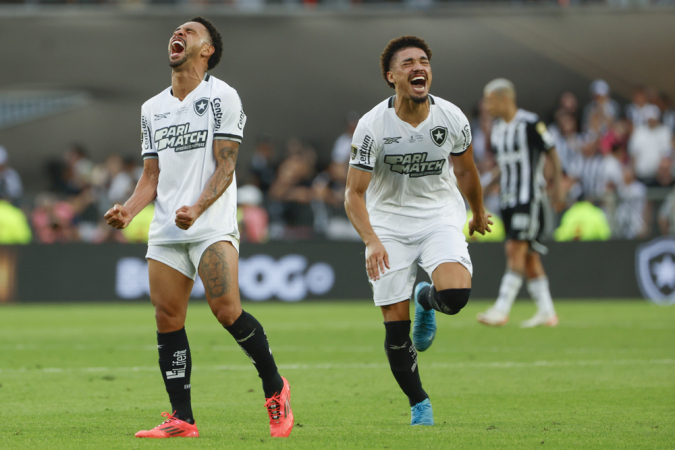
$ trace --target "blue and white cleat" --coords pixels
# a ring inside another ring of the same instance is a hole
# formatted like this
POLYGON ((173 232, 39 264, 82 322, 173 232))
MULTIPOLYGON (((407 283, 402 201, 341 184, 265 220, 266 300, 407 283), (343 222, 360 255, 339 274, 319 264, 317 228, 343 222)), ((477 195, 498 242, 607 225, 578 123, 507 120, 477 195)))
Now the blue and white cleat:
POLYGON ((435 338, 437 326, 436 327, 435 312, 433 309, 429 311, 425 311, 418 301, 418 297, 423 289, 431 285, 426 282, 421 282, 415 287, 413 297, 415 305, 415 312, 412 336, 413 343, 416 349, 421 352, 426 351, 432 344, 435 338))
POLYGON ((433 413, 432 406, 428 398, 421 402, 411 407, 411 426, 415 426, 420 425, 430 426, 434 425, 433 413))

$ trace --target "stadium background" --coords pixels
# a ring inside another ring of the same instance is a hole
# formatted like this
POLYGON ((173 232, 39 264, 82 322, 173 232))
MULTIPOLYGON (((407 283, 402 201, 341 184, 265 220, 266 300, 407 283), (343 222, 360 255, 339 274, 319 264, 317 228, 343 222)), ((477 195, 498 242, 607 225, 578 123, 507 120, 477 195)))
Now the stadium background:
MULTIPOLYGON (((576 270, 559 270, 551 274, 553 295, 567 297, 634 298, 640 294, 635 255, 639 245, 660 235, 671 235, 675 221, 675 197, 671 147, 665 179, 640 180, 654 185, 642 190, 596 188, 597 168, 613 158, 614 143, 602 143, 628 122, 624 114, 638 87, 644 87, 647 99, 661 107, 664 127, 675 126, 675 114, 668 99, 675 96, 675 11, 667 4, 576 3, 534 2, 319 4, 180 4, 115 3, 60 5, 50 3, 3 4, 0 13, 0 37, 7 43, 4 68, 0 74, 0 144, 6 149, 3 169, 12 168, 22 181, 24 191, 10 196, 12 180, 4 176, 0 193, 6 200, 0 242, 30 245, 0 248, 0 264, 5 282, 0 292, 0 301, 67 300, 70 289, 72 298, 98 300, 129 298, 117 289, 129 277, 144 273, 128 269, 131 259, 142 255, 143 244, 129 244, 113 251, 119 256, 115 264, 102 260, 88 267, 109 266, 117 275, 96 271, 85 278, 100 288, 79 292, 79 270, 71 270, 54 277, 54 284, 30 284, 32 274, 53 273, 54 257, 73 261, 64 268, 107 257, 107 252, 75 246, 52 252, 42 244, 81 242, 89 244, 143 242, 150 213, 125 235, 106 227, 100 216, 112 203, 126 200, 140 171, 138 136, 140 104, 170 83, 164 46, 173 26, 193 14, 207 14, 222 31, 225 43, 223 61, 212 73, 239 89, 249 121, 237 168, 244 256, 275 254, 276 259, 247 272, 252 285, 272 293, 262 297, 242 292, 245 298, 280 298, 266 284, 290 286, 294 278, 319 280, 317 289, 301 288, 293 298, 368 298, 367 282, 357 272, 337 276, 335 267, 355 264, 361 256, 358 237, 344 215, 342 200, 346 163, 333 147, 349 124, 392 92, 381 79, 377 56, 389 37, 417 33, 428 40, 434 52, 434 93, 460 105, 472 122, 476 159, 486 186, 486 206, 496 213, 496 188, 487 187, 495 160, 486 148, 487 120, 479 105, 483 84, 496 77, 508 77, 517 85, 519 106, 536 112, 554 128, 558 125, 563 92, 575 97, 578 142, 597 141, 589 157, 582 146, 574 149, 585 171, 569 177, 568 209, 587 199, 602 209, 600 232, 592 216, 578 218, 557 240, 604 240, 597 254, 617 256, 604 263, 584 257, 584 247, 565 247, 549 256, 549 264, 576 270), (614 124, 595 133, 587 129, 585 105, 592 103, 591 81, 605 79, 620 107, 614 124), (302 254, 312 251, 313 243, 321 243, 324 257, 315 271, 302 254), (31 231, 7 232, 22 226, 8 219, 11 202, 14 215, 25 216, 31 231), (350 286, 347 293, 326 286, 350 286)), ((503 262, 499 244, 470 245, 477 259, 476 292, 480 297, 494 297, 503 262)), ((630 169, 634 162, 625 152, 627 137, 623 136, 622 166, 630 169)), ((671 298, 675 287, 661 280, 660 296, 671 298)), ((551 212, 556 226, 560 225, 565 211, 551 212)), ((650 264, 645 265, 646 279, 657 281, 650 264)))

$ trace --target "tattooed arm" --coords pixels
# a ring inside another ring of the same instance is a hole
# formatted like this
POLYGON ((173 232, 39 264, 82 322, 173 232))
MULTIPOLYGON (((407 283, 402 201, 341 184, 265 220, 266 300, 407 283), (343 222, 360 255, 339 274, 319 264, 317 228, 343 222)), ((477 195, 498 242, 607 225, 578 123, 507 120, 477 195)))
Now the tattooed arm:
POLYGON ((176 211, 176 218, 175 222, 178 227, 184 230, 189 229, 194 223, 226 190, 232 182, 238 153, 239 143, 228 140, 214 140, 214 155, 216 163, 216 169, 200 196, 194 205, 190 206, 183 206, 176 211))

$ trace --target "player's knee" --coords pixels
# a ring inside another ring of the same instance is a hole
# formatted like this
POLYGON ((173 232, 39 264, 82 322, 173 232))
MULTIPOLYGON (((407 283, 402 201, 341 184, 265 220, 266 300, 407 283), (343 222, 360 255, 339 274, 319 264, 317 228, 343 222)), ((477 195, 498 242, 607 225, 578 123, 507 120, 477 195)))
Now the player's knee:
POLYGON ((155 316, 158 329, 161 332, 166 332, 175 331, 183 328, 185 320, 185 316, 178 311, 168 308, 163 307, 159 305, 155 307, 155 316))
POLYGON ((217 307, 212 307, 212 311, 219 323, 226 327, 230 326, 238 319, 242 312, 241 306, 237 304, 222 303, 216 306, 217 307))
POLYGON ((471 289, 447 289, 435 292, 435 302, 437 305, 436 309, 445 314, 452 315, 459 313, 462 308, 468 303, 470 297, 471 289))

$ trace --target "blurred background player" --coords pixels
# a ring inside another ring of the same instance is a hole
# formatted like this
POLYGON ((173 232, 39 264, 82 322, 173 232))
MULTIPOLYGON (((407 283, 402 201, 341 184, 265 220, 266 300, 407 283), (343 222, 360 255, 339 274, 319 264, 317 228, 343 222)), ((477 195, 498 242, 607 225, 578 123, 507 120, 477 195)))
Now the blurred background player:
POLYGON ((484 210, 479 176, 474 161, 468 120, 458 107, 440 98, 429 95, 432 78, 430 49, 423 39, 412 36, 403 36, 389 42, 381 56, 381 70, 386 83, 395 90, 395 95, 382 102, 361 118, 354 133, 347 181, 345 205, 348 216, 366 245, 366 267, 376 306, 380 306, 385 320, 385 349, 393 375, 408 398, 411 408, 411 425, 434 425, 430 399, 422 387, 417 364, 417 350, 427 350, 435 337, 435 310, 448 314, 457 314, 469 300, 473 268, 462 229, 466 220, 466 212, 461 189, 475 214, 469 226, 471 232, 486 233, 492 223, 484 210), (418 264, 429 274, 434 284, 420 283, 415 289, 415 327, 411 343, 409 306, 418 264), (451 155, 455 178, 448 160, 451 155))
POLYGON ((238 93, 224 82, 205 73, 217 66, 222 54, 222 36, 209 21, 201 17, 195 17, 175 30, 169 42, 169 64, 172 69, 172 85, 145 103, 142 108, 142 152, 145 168, 134 193, 124 206, 117 204, 104 215, 110 226, 123 230, 146 205, 154 200, 156 207, 149 234, 149 244, 147 253, 151 301, 155 307, 160 368, 174 413, 162 413, 168 420, 153 429, 136 433, 137 438, 199 437, 191 406, 191 354, 184 326, 188 303, 197 273, 203 281, 209 306, 217 319, 231 334, 255 366, 262 380, 272 437, 288 437, 293 425, 293 415, 290 409, 290 386, 279 374, 262 325, 241 307, 238 284, 238 257, 239 235, 236 219, 237 204, 235 166, 246 120, 238 93))
POLYGON ((554 175, 554 199, 558 203, 560 194, 561 164, 554 147, 553 140, 545 125, 536 114, 517 108, 515 88, 509 80, 501 78, 489 82, 484 89, 484 101, 489 114, 496 118, 491 131, 491 145, 498 162, 501 174, 500 185, 500 199, 501 215, 505 225, 507 241, 505 245, 507 268, 502 280, 497 301, 493 307, 477 316, 478 321, 486 325, 499 326, 507 323, 512 305, 522 285, 524 275, 528 278, 527 288, 539 309, 532 318, 522 323, 521 327, 554 326, 558 325, 558 318, 553 305, 547 277, 539 256, 548 249, 539 242, 546 229, 546 222, 548 204, 544 174, 546 156, 551 159, 554 175))

